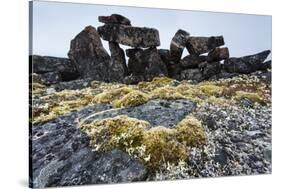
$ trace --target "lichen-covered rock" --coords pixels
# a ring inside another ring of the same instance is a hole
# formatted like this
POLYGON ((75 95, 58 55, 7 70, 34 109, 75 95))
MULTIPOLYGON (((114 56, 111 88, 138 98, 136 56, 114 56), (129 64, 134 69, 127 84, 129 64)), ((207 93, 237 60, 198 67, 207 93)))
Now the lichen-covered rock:
POLYGON ((216 48, 208 53, 207 60, 209 62, 219 61, 229 58, 229 51, 227 47, 223 47, 225 48, 216 48))
POLYGON ((170 46, 170 55, 172 60, 177 62, 178 61, 180 60, 184 49, 186 45, 188 39, 190 35, 189 33, 181 29, 179 29, 175 34, 173 38, 172 39, 170 46))
POLYGON ((130 75, 125 77, 123 81, 125 84, 136 84, 140 82, 145 80, 144 76, 142 75, 138 75, 132 74, 130 75))
POLYGON ((98 21, 105 24, 118 24, 127 25, 131 25, 131 23, 129 19, 119 14, 112 14, 109 16, 100 16, 98 17, 98 21))
POLYGON ((204 62, 199 64, 199 68, 201 69, 204 79, 208 79, 213 76, 220 73, 221 71, 221 63, 219 62, 215 62, 207 63, 209 62, 204 62))
POLYGON ((102 45, 100 37, 95 28, 91 26, 87 26, 84 30, 79 33, 71 42, 70 49, 68 55, 70 59, 75 65, 78 71, 83 78, 91 78, 95 80, 105 81, 109 81, 109 74, 110 57, 102 45))
POLYGON ((49 85, 59 83, 61 80, 62 82, 61 75, 57 72, 46 72, 48 73, 41 74, 37 74, 35 73, 31 74, 31 78, 33 82, 40 83, 45 85, 49 85))
POLYGON ((109 49, 111 53, 110 71, 109 69, 110 75, 109 75, 111 83, 112 82, 117 81, 122 82, 124 78, 128 73, 128 71, 125 58, 125 54, 122 48, 120 48, 119 44, 114 42, 109 42, 109 49))
POLYGON ((200 63, 206 61, 207 57, 205 56, 192 55, 188 55, 186 56, 180 61, 180 65, 185 69, 190 68, 197 68, 200 63))
POLYGON ((228 72, 233 73, 237 73, 248 74, 258 70, 263 70, 268 68, 271 67, 271 63, 263 63, 271 52, 270 50, 266 50, 256 54, 242 57, 238 58, 230 58, 225 60, 224 63, 223 68, 228 72))
POLYGON ((209 52, 209 51, 214 49, 217 47, 224 45, 224 40, 223 36, 215 36, 211 37, 189 37, 187 41, 186 47, 187 47, 189 53, 192 54, 196 54, 198 55, 209 52))
POLYGON ((68 81, 76 79, 79 77, 79 73, 77 71, 75 66, 69 59, 65 58, 54 57, 48 56, 43 56, 33 55, 28 57, 30 62, 29 62, 31 69, 31 73, 43 74, 51 72, 55 72, 58 73, 60 78, 64 81, 68 81))
POLYGON ((39 125, 35 125, 31 127, 30 139, 32 143, 31 150, 31 187, 44 187, 65 186, 89 184, 107 183, 128 182, 144 180, 146 176, 146 168, 139 162, 130 157, 128 154, 118 150, 114 150, 103 153, 101 152, 93 151, 90 145, 90 140, 88 136, 75 126, 77 125, 76 119, 85 117, 94 112, 101 111, 109 107, 102 105, 89 107, 77 112, 71 113, 65 116, 60 117, 54 121, 39 125))
POLYGON ((125 25, 113 24, 105 24, 105 25, 98 27, 98 32, 99 34, 104 40, 112 42, 116 42, 120 44, 129 46, 134 47, 140 47, 144 48, 151 47, 155 47, 160 45, 159 33, 157 29, 152 28, 140 27, 134 27, 125 25))
POLYGON ((75 90, 85 88, 90 86, 90 83, 92 79, 91 78, 87 78, 85 79, 77 79, 77 80, 61 82, 51 85, 51 88, 53 88, 57 91, 68 90, 75 90))

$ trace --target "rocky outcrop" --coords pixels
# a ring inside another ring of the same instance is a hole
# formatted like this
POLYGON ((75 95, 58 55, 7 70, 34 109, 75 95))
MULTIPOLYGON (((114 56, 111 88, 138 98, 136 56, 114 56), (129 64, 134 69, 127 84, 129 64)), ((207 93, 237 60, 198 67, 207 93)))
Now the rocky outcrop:
POLYGON ((183 30, 179 29, 175 34, 173 38, 172 39, 170 46, 170 55, 172 60, 178 62, 181 58, 183 51, 186 45, 188 39, 190 35, 189 33, 183 30))
POLYGON ((264 62, 270 53, 270 50, 266 50, 256 54, 239 58, 230 58, 224 61, 224 68, 227 72, 234 73, 248 74, 258 70, 264 70, 268 68, 271 68, 271 62, 268 62, 264 63, 264 62))
POLYGON ((87 26, 84 30, 79 33, 71 42, 70 49, 68 55, 70 59, 76 67, 78 71, 83 78, 91 78, 95 80, 104 81, 109 81, 109 74, 110 57, 102 45, 100 37, 95 28, 91 26, 87 26))
POLYGON ((70 113, 55 120, 41 125, 35 125, 31 128, 30 139, 32 143, 31 150, 31 164, 32 174, 30 178, 31 180, 31 187, 38 187, 67 186, 89 184, 107 183, 128 182, 144 180, 146 176, 146 170, 141 163, 133 159, 126 153, 119 150, 114 150, 107 152, 101 152, 93 151, 89 143, 89 137, 79 129, 77 127, 76 119, 79 118, 85 117, 94 112, 98 112, 110 108, 108 105, 98 105, 86 108, 78 112, 70 113))
POLYGON ((98 32, 99 34, 102 38, 103 39, 107 41, 120 43, 120 44, 129 46, 134 47, 140 47, 145 48, 153 46, 159 46, 160 42, 158 30, 152 28, 140 27, 134 27, 125 25, 113 24, 106 24, 103 26, 98 27, 98 32))

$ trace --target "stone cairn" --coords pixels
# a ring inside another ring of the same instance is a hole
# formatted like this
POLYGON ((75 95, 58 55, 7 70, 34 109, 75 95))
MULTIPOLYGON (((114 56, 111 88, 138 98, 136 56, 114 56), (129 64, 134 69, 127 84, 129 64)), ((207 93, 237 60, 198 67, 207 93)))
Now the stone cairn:
POLYGON ((264 62, 270 53, 270 49, 253 55, 237 58, 229 58, 229 51, 227 47, 221 47, 225 45, 223 36, 199 37, 192 36, 187 32, 181 29, 176 32, 170 44, 170 49, 157 49, 160 44, 159 33, 157 29, 144 27, 136 27, 131 25, 131 20, 121 15, 113 14, 110 16, 99 16, 98 21, 104 24, 96 29, 89 25, 72 40, 68 55, 71 62, 76 68, 82 78, 89 78, 96 80, 110 82, 123 82, 127 84, 135 84, 141 81, 149 81, 158 76, 167 76, 179 80, 193 80, 199 82, 203 80, 232 77, 238 74, 248 74, 260 70, 266 70, 271 67, 271 61, 264 62), (103 46, 100 38, 101 38, 109 43, 110 56, 103 46), (181 59, 185 47, 190 54, 181 59), (119 45, 131 46, 125 52, 119 45), (126 63, 125 54, 128 58, 128 63, 126 63))

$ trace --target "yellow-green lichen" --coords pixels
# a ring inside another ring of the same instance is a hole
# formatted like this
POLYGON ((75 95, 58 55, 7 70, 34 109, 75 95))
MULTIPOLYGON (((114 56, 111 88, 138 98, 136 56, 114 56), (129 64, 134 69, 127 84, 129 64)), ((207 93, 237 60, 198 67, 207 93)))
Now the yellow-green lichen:
POLYGON ((120 87, 122 88, 112 89, 108 90, 101 93, 97 95, 96 96, 94 99, 95 102, 98 103, 112 103, 113 101, 121 98, 125 95, 133 91, 135 89, 133 89, 129 87, 120 87))
POLYGON ((223 87, 210 84, 203 84, 205 85, 200 85, 199 88, 201 91, 209 96, 218 96, 222 94, 223 88, 223 87))
POLYGON ((142 82, 138 83, 138 89, 144 92, 149 92, 157 88, 166 86, 170 84, 173 80, 173 79, 166 77, 156 77, 150 82, 142 82))
POLYGON ((161 87, 154 90, 150 93, 151 97, 151 98, 155 99, 157 98, 167 100, 173 100, 180 99, 184 99, 185 97, 176 91, 174 87, 171 87, 167 86, 165 87, 161 87))
POLYGON ((237 95, 233 98, 237 100, 247 99, 253 102, 257 102, 262 104, 265 103, 264 101, 259 94, 255 93, 248 92, 242 91, 237 91, 236 94, 237 95))
POLYGON ((115 100, 113 103, 114 107, 119 108, 124 107, 128 107, 137 106, 145 103, 149 100, 149 96, 146 94, 142 92, 135 90, 127 94, 119 100, 115 100))

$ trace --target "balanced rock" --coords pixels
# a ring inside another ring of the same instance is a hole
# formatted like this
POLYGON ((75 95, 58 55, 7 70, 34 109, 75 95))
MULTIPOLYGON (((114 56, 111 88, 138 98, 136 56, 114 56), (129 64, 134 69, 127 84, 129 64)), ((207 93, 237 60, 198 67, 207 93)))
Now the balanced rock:
POLYGON ((172 39, 170 46, 170 53, 172 60, 177 61, 179 61, 180 60, 184 49, 186 45, 188 39, 190 35, 189 33, 183 30, 179 29, 175 34, 173 38, 172 39))
POLYGON ((110 57, 102 45, 100 37, 97 32, 95 28, 91 26, 87 26, 84 30, 79 33, 71 42, 70 49, 68 53, 70 60, 74 63, 80 74, 83 78, 91 78, 95 80, 108 81, 109 73, 108 73, 110 61, 110 57))
POLYGON ((197 68, 199 63, 206 61, 207 59, 207 57, 202 55, 201 56, 195 55, 187 55, 187 56, 183 58, 180 62, 181 66, 184 68, 197 68))
POLYGON ((264 62, 270 53, 271 52, 270 50, 266 50, 256 54, 242 57, 238 58, 230 58, 225 60, 224 63, 223 67, 227 72, 234 73, 248 74, 258 70, 264 70, 271 67, 271 62, 269 63, 264 63, 264 62))
MULTIPOLYGON (((43 74, 45 74, 51 72, 55 72, 58 77, 59 78, 63 81, 68 81, 76 79, 80 76, 75 66, 69 59, 65 58, 61 58, 48 56, 44 56, 32 55, 33 56, 29 56, 29 62, 31 70, 32 73, 43 74)), ((48 78, 51 78, 48 76, 54 76, 54 74, 48 74, 41 77, 47 82, 48 82, 48 78)), ((54 77, 50 80, 50 84, 54 82, 54 77)))
POLYGON ((208 53, 207 60, 208 62, 219 61, 229 58, 229 51, 227 47, 223 47, 225 48, 216 48, 208 53))
POLYGON ((223 36, 213 36, 211 37, 189 37, 186 44, 187 49, 190 54, 196 54, 198 55, 206 53, 210 51, 211 50, 215 49, 217 47, 224 45, 224 40, 223 36))
POLYGON ((111 53, 110 73, 110 81, 122 81, 127 74, 128 72, 127 66, 126 65, 125 54, 122 48, 120 48, 119 44, 114 42, 109 42, 109 49, 111 53))
POLYGON ((98 17, 98 21, 105 24, 118 24, 127 25, 131 25, 131 23, 129 19, 121 15, 117 14, 113 14, 109 16, 100 16, 98 17))
POLYGON ((98 27, 98 32, 99 34, 104 40, 112 42, 116 42, 120 44, 129 46, 134 47, 140 47, 144 48, 151 47, 155 47, 160 45, 159 33, 158 30, 152 28, 140 27, 134 27, 125 25, 113 24, 105 24, 105 25, 98 27))

